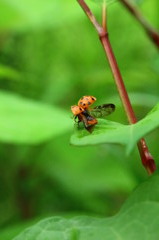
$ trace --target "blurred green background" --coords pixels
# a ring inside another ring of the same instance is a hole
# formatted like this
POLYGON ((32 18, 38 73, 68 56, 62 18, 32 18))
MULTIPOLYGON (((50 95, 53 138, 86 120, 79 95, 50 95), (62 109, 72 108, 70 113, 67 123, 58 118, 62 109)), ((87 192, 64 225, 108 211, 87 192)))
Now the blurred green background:
MULTIPOLYGON (((92 26, 75 0, 0 0, 0 116, 0 138, 1 142, 0 151, 0 239, 9 239, 25 227, 44 217, 58 215, 71 216, 78 215, 109 216, 116 213, 131 192, 147 175, 141 164, 137 149, 128 158, 125 154, 124 147, 116 145, 105 145, 86 147, 74 147, 69 144, 69 139, 75 126, 69 106, 76 104, 82 95, 94 95, 97 99, 97 104, 112 102, 116 105, 116 111, 108 119, 123 123, 127 122, 106 58, 97 35, 92 26), (45 129, 41 124, 43 116, 48 124, 47 137, 45 129), (36 126, 40 126, 36 132, 32 129, 29 138, 25 140, 28 130, 36 126), (34 110, 30 111, 32 104, 38 106, 38 116, 34 110), (41 108, 48 108, 51 114, 45 115, 41 108), (33 140, 40 138, 39 143, 33 140), (23 105, 24 100, 27 106, 23 105), (29 119, 27 113, 30 112, 29 119), (7 117, 3 117, 4 112, 7 117)), ((108 5, 108 26, 110 39, 135 111, 138 119, 143 118, 159 100, 159 59, 158 50, 148 38, 144 31, 136 21, 118 1, 111 1, 108 5)), ((141 11, 155 28, 159 29, 159 22, 158 18, 159 4, 158 0, 135 1, 141 11)), ((157 129, 145 138, 157 163, 159 159, 158 150, 159 138, 157 129)), ((101 6, 88 1, 88 2, 100 21, 101 6)))

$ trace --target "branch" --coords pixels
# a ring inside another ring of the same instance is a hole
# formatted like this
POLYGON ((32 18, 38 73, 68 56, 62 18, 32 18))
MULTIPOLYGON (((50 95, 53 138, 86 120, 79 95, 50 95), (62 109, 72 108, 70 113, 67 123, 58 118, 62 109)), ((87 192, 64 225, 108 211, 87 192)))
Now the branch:
POLYGON ((159 32, 152 27, 143 16, 138 9, 127 0, 120 0, 120 1, 127 9, 136 19, 144 29, 149 37, 156 46, 158 49, 159 47, 159 32))
POLYGON ((105 32, 107 31, 106 18, 106 4, 105 0, 103 0, 102 13, 102 26, 105 32))
MULTIPOLYGON (((106 29, 101 26, 97 21, 95 17, 87 5, 84 0, 77 0, 80 5, 89 19, 92 23, 97 31, 101 42, 102 44, 109 63, 115 82, 122 102, 125 111, 128 118, 130 124, 133 124, 137 122, 137 120, 130 101, 120 72, 117 62, 112 49, 111 45, 109 41, 108 34, 106 31, 106 29)), ((155 171, 156 168, 155 163, 150 153, 149 152, 144 139, 141 139, 138 143, 138 147, 140 154, 142 162, 148 173, 151 174, 155 171)), ((105 14, 103 14, 103 22, 105 19, 105 14)), ((105 6, 102 7, 105 8, 105 6)))
POLYGON ((99 35, 103 35, 104 34, 103 30, 104 31, 102 27, 97 21, 95 17, 92 13, 88 6, 87 5, 84 1, 85 0, 77 0, 80 5, 82 8, 84 12, 85 12, 89 19, 92 23, 97 31, 99 35))

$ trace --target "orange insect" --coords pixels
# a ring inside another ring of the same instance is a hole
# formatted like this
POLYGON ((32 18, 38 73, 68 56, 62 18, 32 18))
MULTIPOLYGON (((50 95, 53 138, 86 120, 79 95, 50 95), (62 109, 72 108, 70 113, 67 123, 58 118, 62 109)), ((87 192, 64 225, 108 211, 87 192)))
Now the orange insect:
POLYGON ((92 131, 94 127, 98 122, 96 119, 97 118, 95 118, 89 114, 89 112, 81 107, 74 105, 75 106, 71 106, 71 110, 75 117, 74 116, 75 122, 78 117, 78 122, 76 123, 80 124, 78 123, 83 122, 84 126, 86 129, 87 130, 90 132, 92 132, 92 131))
POLYGON ((83 108, 86 109, 90 107, 90 105, 92 105, 96 100, 96 98, 92 96, 83 96, 78 102, 78 106, 83 108))
POLYGON ((78 102, 78 106, 76 105, 72 106, 71 109, 71 110, 74 115, 75 122, 78 117, 78 121, 77 123, 83 122, 85 128, 91 133, 94 127, 98 122, 96 118, 102 118, 112 113, 115 109, 115 105, 111 103, 107 104, 103 104, 99 106, 97 106, 91 109, 89 108, 96 100, 96 98, 92 96, 83 96, 78 102))

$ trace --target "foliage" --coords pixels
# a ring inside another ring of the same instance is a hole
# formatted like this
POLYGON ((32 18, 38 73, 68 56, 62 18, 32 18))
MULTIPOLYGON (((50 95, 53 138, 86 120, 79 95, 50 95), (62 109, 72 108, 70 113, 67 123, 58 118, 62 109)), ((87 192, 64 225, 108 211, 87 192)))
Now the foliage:
MULTIPOLYGON (((158 197, 158 173, 149 179, 141 165, 138 152, 134 146, 139 138, 146 135, 146 139, 150 150, 158 165, 158 104, 159 100, 158 91, 159 86, 158 77, 158 51, 149 40, 140 26, 124 8, 119 1, 108 1, 108 22, 109 36, 137 117, 141 121, 133 126, 129 126, 119 99, 108 64, 95 32, 91 25, 87 20, 76 1, 66 0, 28 0, 1 0, 0 5, 0 88, 0 170, 0 239, 6 240, 17 239, 25 239, 25 234, 38 234, 37 239, 46 239, 52 235, 57 234, 60 239, 64 239, 63 231, 72 239, 103 239, 108 233, 113 234, 113 240, 118 236, 123 237, 128 240, 134 238, 145 238, 146 230, 154 240, 158 231, 157 227, 158 197), (82 95, 94 95, 97 99, 97 105, 110 102, 116 104, 116 111, 105 120, 100 120, 94 131, 91 135, 82 127, 74 132, 74 121, 71 115, 70 106, 76 104, 82 95), (131 153, 128 157, 124 148, 115 143, 123 143, 131 153), (133 133, 129 139, 130 128, 133 133), (150 221, 151 225, 144 230, 150 221), (137 185, 138 189, 131 193, 137 185), (23 230, 29 226, 28 230, 23 230)), ((150 1, 139 1, 139 7, 142 12, 155 28, 159 28, 158 15, 158 0, 150 1)), ((99 20, 100 6, 92 1, 88 1, 99 20)))
POLYGON ((157 104, 146 117, 139 121, 135 124, 131 125, 125 125, 110 121, 106 120, 98 120, 98 124, 95 128, 92 134, 88 132, 83 128, 79 129, 78 125, 75 133, 71 138, 71 143, 78 146, 91 145, 93 145, 105 143, 112 143, 123 144, 127 146, 127 151, 130 152, 133 148, 135 144, 140 139, 145 135, 154 129, 159 125, 158 119, 159 113, 159 104, 157 104))
POLYGON ((107 240, 127 239, 131 240, 136 239, 145 239, 150 235, 152 240, 157 240, 159 233, 158 225, 159 197, 158 183, 159 179, 158 173, 157 175, 140 185, 126 202, 123 206, 119 213, 115 216, 110 218, 103 219, 87 217, 76 217, 72 219, 68 219, 59 217, 54 217, 43 220, 36 224, 32 227, 27 229, 17 237, 13 240, 24 240, 43 239, 47 239, 64 240, 62 239, 72 240, 76 239, 77 240, 94 240, 98 239, 107 240), (151 192, 151 195, 146 193, 151 192))
POLYGON ((69 116, 66 111, 62 111, 62 110, 55 107, 36 102, 29 100, 24 99, 15 95, 8 94, 4 92, 0 92, 0 112, 1 116, 0 129, 0 140, 7 143, 35 144, 40 143, 46 141, 55 136, 61 133, 63 133, 71 127, 71 122, 69 116))

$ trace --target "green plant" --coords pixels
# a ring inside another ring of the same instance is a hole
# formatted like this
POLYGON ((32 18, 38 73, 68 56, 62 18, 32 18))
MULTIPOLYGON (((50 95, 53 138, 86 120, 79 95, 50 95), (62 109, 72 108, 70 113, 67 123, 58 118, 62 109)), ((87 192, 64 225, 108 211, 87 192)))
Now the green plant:
MULTIPOLYGON (((119 1, 106 1, 111 10, 105 15, 106 4, 102 4, 102 24, 98 24, 94 17, 98 31, 102 30, 100 38, 107 52, 111 68, 115 73, 116 82, 130 122, 136 121, 135 113, 139 120, 136 124, 127 125, 127 121, 112 79, 111 72, 93 30, 85 19, 76 1, 68 0, 29 0, 3 0, 0 4, 0 24, 1 28, 0 43, 1 48, 0 63, 0 142, 0 183, 0 239, 6 240, 35 239, 69 239, 88 240, 145 239, 158 240, 158 208, 159 196, 158 185, 159 175, 157 170, 152 176, 147 176, 139 160, 138 152, 134 145, 144 136, 157 164, 158 160, 158 119, 159 115, 158 78, 158 53, 156 48, 135 21, 119 1), (77 128, 68 109, 83 95, 95 95, 99 104, 113 102, 116 106, 116 111, 106 120, 100 119, 91 135, 81 125, 77 128), (133 108, 133 111, 125 89, 121 82, 122 78, 114 56, 118 59, 121 72, 125 80, 133 108), (109 40, 107 33, 107 21, 109 25, 109 40), (113 53, 109 42, 113 45, 113 53)), ((135 1, 147 16, 152 24, 158 28, 158 0, 153 1, 135 1)), ((143 140, 141 152, 145 155, 144 159, 153 162, 143 140)), ((101 18, 97 10, 101 5, 96 1, 97 5, 90 1, 90 5, 97 18, 101 18)), ((155 166, 147 161, 143 163, 150 174, 154 171, 155 166)), ((127 0, 120 1, 129 4, 127 0)), ((129 5, 134 11, 134 5, 129 5)), ((141 15, 137 20, 142 20, 141 15)), ((78 1, 83 4, 83 0, 78 1)))
MULTIPOLYGON (((131 103, 129 99, 128 94, 123 81, 118 65, 111 46, 108 36, 107 24, 106 19, 106 13, 105 15, 106 9, 106 3, 107 2, 103 1, 103 9, 102 14, 103 12, 102 19, 102 26, 100 25, 91 11, 87 5, 84 0, 78 0, 78 2, 90 20, 93 24, 98 33, 101 42, 103 46, 105 52, 108 59, 109 64, 118 90, 123 106, 128 118, 130 124, 133 124, 137 122, 137 119, 133 110, 131 103)), ((138 147, 140 154, 142 162, 144 166, 148 172, 150 174, 154 172, 156 168, 155 163, 150 153, 149 152, 144 139, 140 139, 138 143, 138 147)))
POLYGON ((123 206, 119 213, 115 216, 110 218, 103 219, 99 218, 82 217, 78 217, 71 219, 67 219, 58 217, 54 217, 46 219, 36 224, 32 227, 27 229, 17 237, 14 238, 14 240, 28 239, 29 240, 36 239, 54 239, 58 240, 62 239, 73 240, 94 240, 98 239, 105 240, 114 240, 121 239, 125 240, 140 239, 150 239, 154 240, 158 239, 159 232, 158 225, 158 214, 159 208, 158 204, 159 196, 158 184, 159 178, 158 174, 142 184, 134 192, 131 196, 126 202, 123 206), (148 194, 151 188, 151 195, 148 194))

